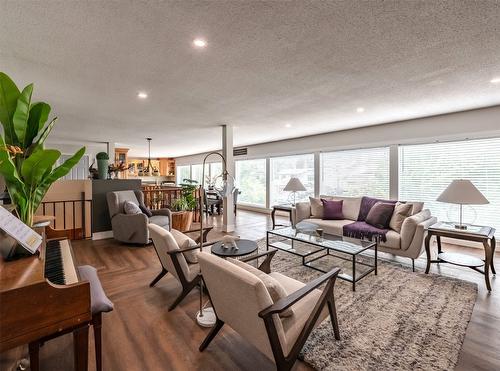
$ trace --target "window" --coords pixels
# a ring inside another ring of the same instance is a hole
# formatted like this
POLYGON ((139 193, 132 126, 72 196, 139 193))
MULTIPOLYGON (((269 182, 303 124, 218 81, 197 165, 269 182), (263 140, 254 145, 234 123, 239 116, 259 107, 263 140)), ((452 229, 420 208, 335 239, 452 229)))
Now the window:
POLYGON ((349 150, 321 153, 320 162, 320 194, 332 195, 355 196, 361 196, 365 195, 375 197, 388 198, 390 185, 389 178, 389 147, 349 150))
POLYGON ((236 186, 241 193, 238 196, 238 202, 243 203, 261 206, 265 207, 266 201, 266 159, 257 159, 255 160, 240 160, 235 162, 235 174, 236 186))
POLYGON ((209 165, 210 183, 214 183, 213 185, 218 189, 222 188, 223 183, 222 174, 223 170, 221 161, 216 163, 210 163, 209 165))
POLYGON ((181 166, 177 166, 176 169, 176 181, 178 185, 183 183, 184 179, 190 179, 190 166, 188 165, 185 165, 181 166))
MULTIPOLYGON (((203 174, 202 173, 202 169, 203 165, 201 164, 194 164, 196 165, 191 165, 191 179, 197 181, 199 185, 200 184, 201 184, 203 174)), ((205 175, 208 175, 208 172, 206 172, 205 175)))
POLYGON ((459 211, 459 205, 448 204, 435 201, 441 192, 455 179, 469 179, 491 203, 486 205, 480 205, 464 206, 464 222, 491 226, 500 231, 500 218, 498 217, 500 210, 500 138, 493 139, 486 139, 454 142, 399 146, 399 197, 403 200, 411 200, 424 201, 426 205, 439 220, 448 221, 458 221, 459 211))
MULTIPOLYGON (((80 180, 88 178, 89 166, 89 156, 85 154, 80 160, 71 170, 67 175, 61 178, 61 180, 80 180)), ((62 154, 58 160, 55 166, 59 166, 74 155, 68 155, 62 154)))
POLYGON ((282 157, 270 158, 270 201, 271 205, 282 203, 286 203, 292 201, 291 193, 282 191, 291 177, 298 177, 307 190, 306 192, 297 192, 296 197, 297 201, 305 200, 314 195, 314 154, 305 154, 303 155, 297 155, 282 157))

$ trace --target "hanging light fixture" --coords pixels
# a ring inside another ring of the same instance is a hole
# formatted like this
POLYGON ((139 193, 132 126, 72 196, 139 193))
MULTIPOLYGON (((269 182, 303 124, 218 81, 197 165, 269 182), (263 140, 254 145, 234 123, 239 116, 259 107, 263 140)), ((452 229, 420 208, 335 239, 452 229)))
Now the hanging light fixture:
POLYGON ((146 173, 149 175, 150 175, 154 172, 151 170, 153 170, 151 162, 151 142, 152 138, 149 137, 145 139, 148 141, 148 161, 146 169, 146 173))

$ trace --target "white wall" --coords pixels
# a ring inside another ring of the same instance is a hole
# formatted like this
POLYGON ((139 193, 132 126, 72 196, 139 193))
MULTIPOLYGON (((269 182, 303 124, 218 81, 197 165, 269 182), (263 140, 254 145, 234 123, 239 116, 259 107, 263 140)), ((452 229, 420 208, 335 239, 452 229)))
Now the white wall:
MULTIPOLYGON (((321 151, 368 147, 396 144, 423 143, 428 142, 491 137, 500 135, 500 106, 442 115, 354 129, 334 132, 311 136, 247 146, 249 153, 245 156, 239 156, 234 159, 254 158, 321 151)), ((201 163, 204 153, 176 158, 176 164, 180 165, 201 163)))

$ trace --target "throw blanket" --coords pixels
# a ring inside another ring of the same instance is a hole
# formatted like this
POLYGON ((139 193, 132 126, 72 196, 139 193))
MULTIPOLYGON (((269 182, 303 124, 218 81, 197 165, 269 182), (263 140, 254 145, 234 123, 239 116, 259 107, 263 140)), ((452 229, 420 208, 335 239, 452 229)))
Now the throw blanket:
POLYGON ((387 229, 380 229, 373 226, 363 221, 359 221, 343 226, 343 235, 347 237, 355 238, 360 239, 366 239, 371 241, 374 240, 374 237, 379 236, 381 241, 384 242, 387 240, 386 235, 389 230, 387 229))

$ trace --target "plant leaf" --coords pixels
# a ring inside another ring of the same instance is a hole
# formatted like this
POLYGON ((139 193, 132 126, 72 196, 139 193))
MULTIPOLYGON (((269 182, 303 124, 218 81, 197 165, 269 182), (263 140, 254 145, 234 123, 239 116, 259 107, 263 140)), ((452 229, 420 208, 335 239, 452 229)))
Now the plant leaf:
POLYGON ((57 120, 57 117, 55 117, 45 128, 36 141, 36 146, 43 146, 43 144, 46 139, 50 133, 54 125, 57 120))
POLYGON ((53 183, 60 178, 68 174, 71 169, 80 161, 85 152, 85 147, 83 147, 72 156, 68 159, 62 164, 56 168, 48 175, 44 176, 41 182, 38 187, 34 190, 32 194, 33 210, 37 209, 41 201, 52 184, 53 183))
POLYGON ((37 102, 31 106, 27 126, 24 142, 24 149, 29 148, 38 134, 43 128, 48 119, 49 114, 51 109, 50 105, 44 102, 37 102))
POLYGON ((19 145, 18 140, 16 136, 12 119, 17 105, 17 101, 20 95, 19 90, 13 81, 4 73, 0 71, 0 121, 4 127, 5 139, 6 143, 12 145, 19 145))
POLYGON ((27 202, 27 196, 26 188, 23 182, 18 175, 16 167, 10 156, 10 154, 7 150, 3 137, 0 134, 0 174, 4 177, 10 197, 20 212, 20 215, 25 210, 27 202))
POLYGON ((24 180, 25 184, 29 186, 32 189, 36 188, 42 180, 44 175, 52 170, 52 168, 60 156, 61 155, 60 151, 51 149, 43 150, 45 149, 40 149, 35 151, 31 156, 24 160, 21 170, 21 174, 24 180))
POLYGON ((12 119, 15 132, 18 139, 19 143, 24 144, 25 137, 31 105, 31 100, 33 89, 33 83, 24 88, 17 101, 17 105, 12 119))

